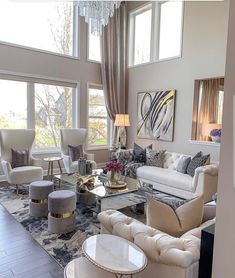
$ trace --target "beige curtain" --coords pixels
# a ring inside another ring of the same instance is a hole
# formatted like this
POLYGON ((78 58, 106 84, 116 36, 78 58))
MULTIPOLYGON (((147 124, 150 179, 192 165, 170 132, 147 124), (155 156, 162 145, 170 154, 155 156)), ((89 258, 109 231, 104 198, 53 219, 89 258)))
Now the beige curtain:
POLYGON ((217 123, 219 91, 221 80, 220 78, 218 78, 214 79, 202 80, 200 86, 202 86, 202 89, 199 103, 200 103, 198 119, 199 119, 198 126, 197 139, 202 140, 208 140, 207 136, 202 135, 203 125, 209 123, 217 123))
MULTIPOLYGON (((127 17, 127 7, 125 2, 121 4, 119 9, 115 11, 114 16, 110 18, 109 23, 103 30, 101 42, 101 53, 102 61, 101 65, 102 81, 104 90, 106 105, 109 117, 113 122, 115 119, 115 114, 126 114, 126 105, 127 97, 126 93, 127 81, 127 17)), ((113 134, 113 143, 117 143, 117 131, 115 127, 113 134)))

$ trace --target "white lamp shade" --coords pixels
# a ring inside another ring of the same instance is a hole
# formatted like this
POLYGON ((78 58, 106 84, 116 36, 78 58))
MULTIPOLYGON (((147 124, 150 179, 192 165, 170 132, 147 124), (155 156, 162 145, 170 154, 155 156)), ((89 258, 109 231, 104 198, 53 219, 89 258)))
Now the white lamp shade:
POLYGON ((214 129, 219 129, 221 128, 221 124, 213 123, 206 123, 208 124, 203 124, 202 129, 202 135, 206 136, 210 136, 210 132, 214 129))
POLYGON ((115 121, 114 125, 120 127, 125 127, 130 126, 130 124, 129 115, 127 114, 116 114, 115 121))

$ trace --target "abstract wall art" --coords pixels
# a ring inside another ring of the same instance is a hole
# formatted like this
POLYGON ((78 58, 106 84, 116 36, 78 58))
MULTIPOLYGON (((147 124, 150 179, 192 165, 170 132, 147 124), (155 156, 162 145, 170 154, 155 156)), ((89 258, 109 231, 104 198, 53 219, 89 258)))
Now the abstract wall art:
POLYGON ((167 141, 173 141, 174 129, 174 114, 176 90, 166 90, 164 91, 160 91, 142 92, 138 93, 137 100, 137 137, 142 138, 155 139, 167 141))

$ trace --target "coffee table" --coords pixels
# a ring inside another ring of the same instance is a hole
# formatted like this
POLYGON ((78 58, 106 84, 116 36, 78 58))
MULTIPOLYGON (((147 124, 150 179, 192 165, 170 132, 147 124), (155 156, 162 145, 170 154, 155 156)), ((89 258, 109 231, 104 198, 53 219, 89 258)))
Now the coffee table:
MULTIPOLYGON (((119 189, 115 189, 109 188, 103 185, 101 181, 100 182, 97 176, 95 179, 94 185, 94 189, 87 191, 90 193, 95 195, 97 200, 97 206, 96 211, 98 214, 101 210, 101 203, 103 199, 105 199, 120 195, 124 195, 124 194, 137 192, 138 188, 139 188, 139 184, 138 180, 127 177, 123 177, 126 183, 125 187, 119 189)), ((74 175, 64 174, 59 174, 54 176, 55 179, 59 180, 59 184, 61 188, 61 182, 66 182, 72 185, 73 186, 73 190, 76 191, 76 179, 74 175)), ((93 174, 98 174, 102 172, 102 169, 98 169, 93 171, 93 174)), ((124 205, 125 200, 121 200, 122 203, 120 208, 125 207, 125 203, 124 205)), ((119 208, 117 203, 117 205, 112 209, 117 209, 119 208)), ((141 198, 139 202, 140 203, 142 203, 141 198)), ((122 199, 124 198, 119 198, 122 199)))
POLYGON ((123 277, 123 275, 128 275, 131 277, 136 274, 144 270, 147 265, 147 260, 146 256, 142 250, 138 246, 131 242, 123 238, 117 236, 104 234, 93 236, 85 240, 82 246, 82 249, 85 256, 89 261, 98 267, 115 275, 115 277, 123 277))

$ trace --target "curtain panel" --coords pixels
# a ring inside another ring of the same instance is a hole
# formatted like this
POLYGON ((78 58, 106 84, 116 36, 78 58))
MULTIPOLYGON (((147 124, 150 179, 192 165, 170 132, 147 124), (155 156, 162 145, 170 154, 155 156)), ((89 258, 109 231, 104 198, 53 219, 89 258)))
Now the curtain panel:
MULTIPOLYGON (((119 9, 115 10, 113 17, 109 19, 109 24, 103 28, 101 40, 101 71, 103 87, 108 115, 113 122, 115 121, 115 114, 125 114, 127 106, 127 6, 125 2, 122 2, 119 9)), ((117 130, 114 126, 113 139, 113 143, 116 144, 117 142, 117 130)))

